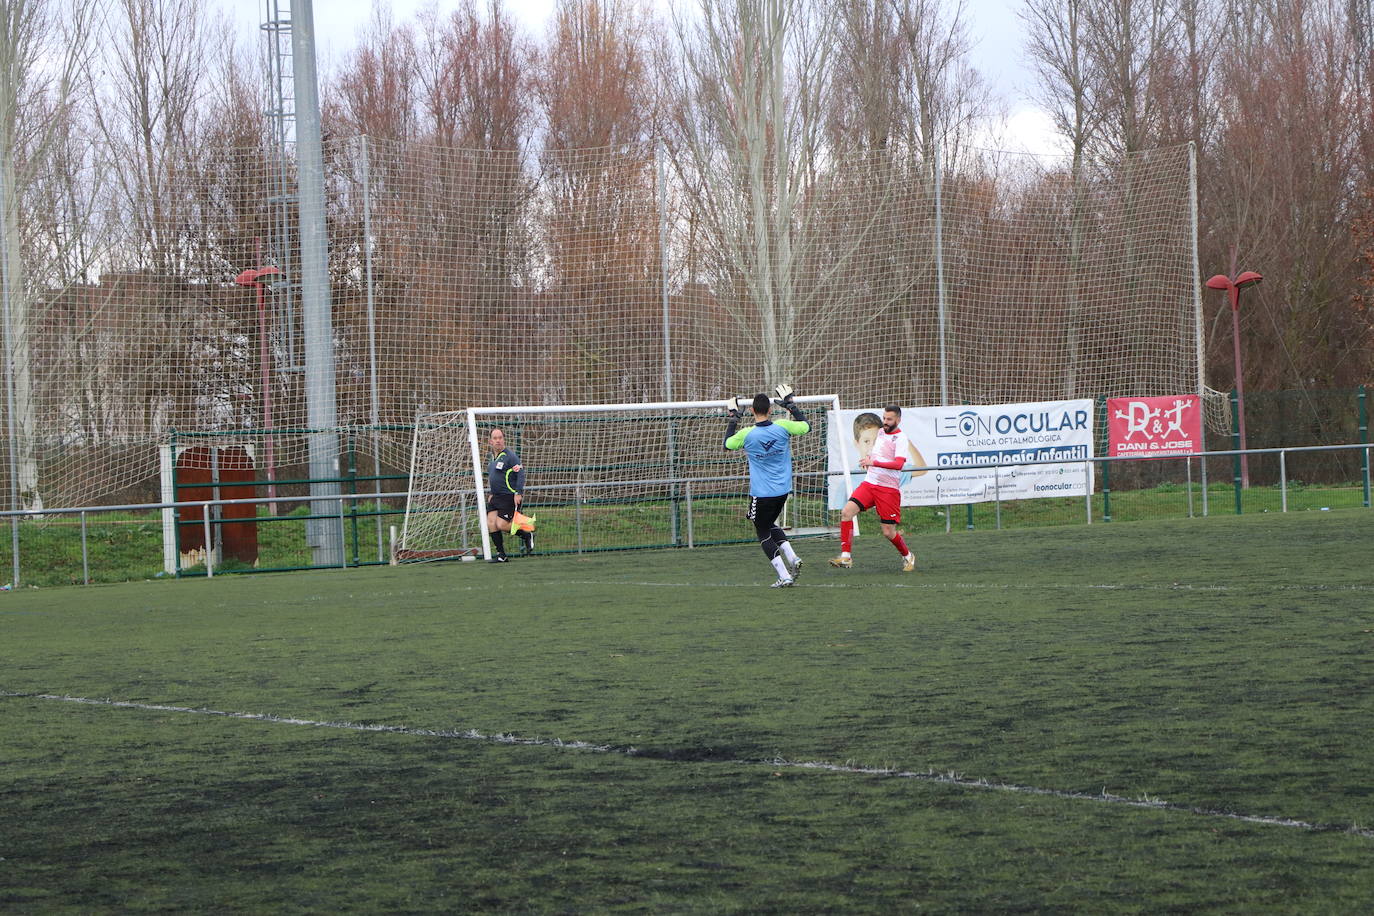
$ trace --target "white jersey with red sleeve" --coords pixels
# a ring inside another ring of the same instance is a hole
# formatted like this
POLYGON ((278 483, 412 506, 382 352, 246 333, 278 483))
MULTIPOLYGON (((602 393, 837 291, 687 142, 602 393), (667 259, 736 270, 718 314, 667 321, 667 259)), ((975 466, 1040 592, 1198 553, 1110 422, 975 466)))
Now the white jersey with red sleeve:
POLYGON ((900 488, 902 469, 909 462, 911 453, 908 437, 899 428, 891 433, 879 431, 870 455, 874 463, 867 471, 865 481, 874 486, 882 486, 896 489, 900 488))

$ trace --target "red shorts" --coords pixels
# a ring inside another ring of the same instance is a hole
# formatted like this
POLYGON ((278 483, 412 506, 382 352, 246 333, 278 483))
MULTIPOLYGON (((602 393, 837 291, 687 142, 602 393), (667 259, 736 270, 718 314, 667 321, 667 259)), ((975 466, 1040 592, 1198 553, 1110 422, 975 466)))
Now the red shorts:
POLYGON ((894 524, 900 522, 901 510, 901 494, 899 489, 873 485, 864 480, 849 497, 865 510, 876 506, 878 518, 881 522, 894 524))

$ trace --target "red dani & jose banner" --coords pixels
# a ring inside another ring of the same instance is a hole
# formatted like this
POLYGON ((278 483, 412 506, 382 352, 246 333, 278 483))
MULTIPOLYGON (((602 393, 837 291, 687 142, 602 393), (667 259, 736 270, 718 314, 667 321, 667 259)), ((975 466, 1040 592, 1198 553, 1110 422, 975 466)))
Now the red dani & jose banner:
POLYGON ((1201 399, 1196 394, 1195 395, 1108 398, 1109 456, 1151 458, 1192 454, 1202 451, 1201 399))

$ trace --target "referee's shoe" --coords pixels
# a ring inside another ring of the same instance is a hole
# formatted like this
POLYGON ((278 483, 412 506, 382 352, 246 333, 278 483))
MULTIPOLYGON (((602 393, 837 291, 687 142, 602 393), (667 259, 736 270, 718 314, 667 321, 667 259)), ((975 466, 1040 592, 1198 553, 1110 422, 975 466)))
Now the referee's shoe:
POLYGON ((490 563, 508 563, 508 556, 503 552, 494 555, 487 561, 490 563))

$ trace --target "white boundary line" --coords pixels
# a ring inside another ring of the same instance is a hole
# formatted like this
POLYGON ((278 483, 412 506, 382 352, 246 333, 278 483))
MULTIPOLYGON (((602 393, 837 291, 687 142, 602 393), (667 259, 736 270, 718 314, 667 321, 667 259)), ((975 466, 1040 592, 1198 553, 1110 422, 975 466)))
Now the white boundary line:
MULTIPOLYGON (((830 589, 882 589, 936 591, 1097 591, 1174 592, 1265 594, 1276 592, 1357 592, 1374 592, 1374 584, 1309 585, 1253 583, 1236 585, 1214 584, 1074 583, 898 582, 880 582, 858 575, 852 581, 820 582, 810 580, 797 582, 795 588, 830 589)), ((718 582, 614 579, 560 579, 556 583, 562 585, 658 588, 757 589, 768 585, 762 578, 756 581, 718 582)), ((527 587, 524 580, 506 582, 500 573, 495 577, 479 584, 459 585, 417 594, 447 594, 458 591, 473 592, 495 591, 527 587)), ((386 592, 414 596, 416 592, 386 592)), ((0 607, 0 616, 6 612, 0 607)))
MULTIPOLYGON (((1251 583, 1241 585, 1141 584, 1111 583, 968 583, 874 582, 859 575, 851 582, 797 582, 796 588, 863 589, 901 589, 943 591, 985 590, 990 591, 1152 591, 1175 592, 1226 592, 1257 593, 1290 591, 1307 592, 1374 592, 1374 584, 1310 585, 1251 583)), ((677 582, 605 578, 589 580, 559 579, 559 585, 584 585, 686 588, 758 588, 764 582, 677 582)), ((885 571, 897 572, 894 568, 885 571)))
MULTIPOLYGON (((953 773, 922 772, 813 761, 794 761, 777 757, 763 760, 720 759, 713 762, 737 766, 764 766, 776 769, 792 769, 918 780, 962 788, 1031 795, 1077 801, 1088 801, 1265 825, 1294 828, 1312 832, 1343 833, 1374 840, 1374 830, 1356 825, 1321 824, 1285 817, 1244 814, 1173 803, 1146 796, 1135 800, 1104 791, 1092 794, 996 782, 966 777, 953 773)), ((496 744, 582 750, 599 753, 655 759, 631 746, 622 747, 559 739, 525 738, 510 734, 484 734, 475 730, 424 729, 404 726, 317 720, 263 713, 232 712, 212 709, 60 695, 0 691, 0 697, 54 701, 86 705, 147 711, 182 713, 288 725, 435 738, 467 740, 496 744)))

